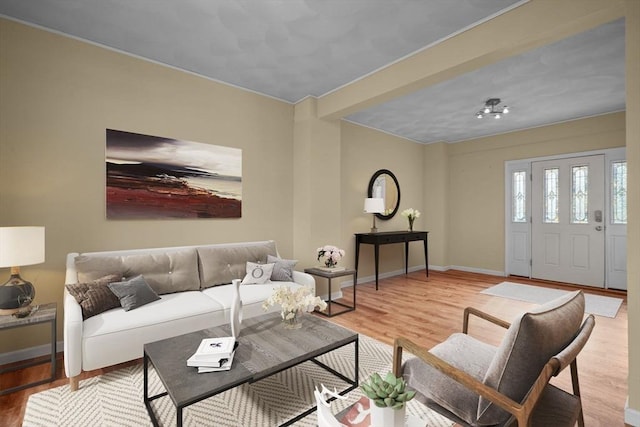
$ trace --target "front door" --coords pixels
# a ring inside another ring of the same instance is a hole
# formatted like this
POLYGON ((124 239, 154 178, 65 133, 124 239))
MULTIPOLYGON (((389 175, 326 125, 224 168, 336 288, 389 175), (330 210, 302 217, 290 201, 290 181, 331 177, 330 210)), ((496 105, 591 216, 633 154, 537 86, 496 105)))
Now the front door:
POLYGON ((604 287, 605 282, 604 199, 604 155, 598 155, 532 162, 532 265, 531 276, 537 278, 600 287, 604 287))

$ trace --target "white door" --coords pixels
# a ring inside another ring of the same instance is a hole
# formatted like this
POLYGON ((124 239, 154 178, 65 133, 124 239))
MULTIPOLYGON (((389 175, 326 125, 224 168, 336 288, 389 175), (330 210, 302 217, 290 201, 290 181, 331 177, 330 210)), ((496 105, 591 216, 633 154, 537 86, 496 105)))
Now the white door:
POLYGON ((604 204, 604 155, 589 156, 532 162, 532 228, 531 233, 532 247, 532 277, 537 278, 592 286, 605 287, 604 204))

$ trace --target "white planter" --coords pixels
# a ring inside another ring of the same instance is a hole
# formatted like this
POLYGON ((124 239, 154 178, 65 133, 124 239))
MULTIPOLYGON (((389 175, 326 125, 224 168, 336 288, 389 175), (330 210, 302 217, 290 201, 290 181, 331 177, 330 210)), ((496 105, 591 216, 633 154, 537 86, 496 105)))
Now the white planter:
POLYGON ((371 427, 404 427, 405 423, 406 405, 401 409, 395 410, 391 408, 381 408, 375 405, 374 401, 370 399, 370 405, 371 427))

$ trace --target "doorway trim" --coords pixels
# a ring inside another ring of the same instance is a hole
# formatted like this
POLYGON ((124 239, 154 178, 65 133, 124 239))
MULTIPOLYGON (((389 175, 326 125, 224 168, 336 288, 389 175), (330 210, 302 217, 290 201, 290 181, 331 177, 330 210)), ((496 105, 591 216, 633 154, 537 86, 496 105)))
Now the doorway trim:
MULTIPOLYGON (((531 183, 532 171, 531 166, 532 162, 596 155, 604 155, 605 165, 605 217, 608 225, 610 210, 611 191, 610 174, 611 163, 615 161, 626 160, 626 147, 578 152, 515 160, 505 161, 504 178, 504 214, 505 234, 504 239, 505 255, 505 277, 513 274, 531 278, 531 183), (513 252, 514 248, 513 240, 514 226, 511 220, 511 213, 512 191, 511 173, 518 170, 527 172, 528 178, 526 188, 527 195, 526 200, 527 223, 521 225, 520 232, 526 233, 526 241, 522 250, 526 250, 526 256, 529 260, 528 268, 521 263, 518 268, 514 268, 513 252)), ((612 277, 619 281, 623 275, 612 273, 614 268, 610 254, 612 242, 610 235, 609 227, 605 227, 605 288, 626 289, 626 275, 624 275, 625 283, 611 283, 612 277)))

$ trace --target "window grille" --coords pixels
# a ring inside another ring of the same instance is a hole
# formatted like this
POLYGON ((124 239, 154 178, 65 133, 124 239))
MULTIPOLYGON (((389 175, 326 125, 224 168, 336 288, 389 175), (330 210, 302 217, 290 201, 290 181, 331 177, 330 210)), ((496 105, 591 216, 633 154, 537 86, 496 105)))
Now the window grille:
POLYGON ((576 224, 588 224, 588 177, 589 169, 587 165, 572 166, 572 184, 571 207, 571 223, 576 224))
POLYGON ((526 214, 526 179, 527 175, 526 171, 517 171, 512 173, 512 222, 517 223, 522 223, 527 222, 526 214))
POLYGON ((558 210, 559 174, 559 168, 544 169, 544 202, 543 223, 559 223, 558 210))
POLYGON ((618 161, 612 163, 611 174, 611 181, 612 189, 611 193, 612 201, 612 211, 611 220, 612 224, 627 224, 627 166, 626 161, 618 161))

